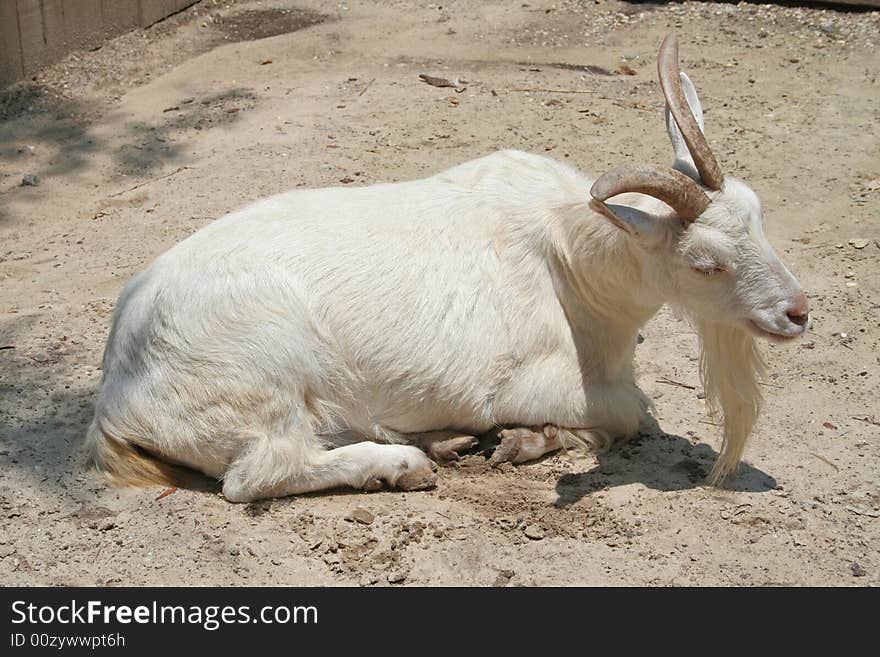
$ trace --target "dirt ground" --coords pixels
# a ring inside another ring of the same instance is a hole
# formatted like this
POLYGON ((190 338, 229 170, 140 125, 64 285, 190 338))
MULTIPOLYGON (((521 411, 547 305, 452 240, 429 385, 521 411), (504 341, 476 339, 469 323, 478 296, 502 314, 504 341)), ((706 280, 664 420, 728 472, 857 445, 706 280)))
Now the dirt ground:
POLYGON ((827 9, 693 2, 665 4, 565 0, 516 2, 206 1, 155 26, 120 37, 94 52, 79 52, 0 96, 0 585, 877 585, 880 581, 880 350, 880 172, 879 13, 827 9), (161 489, 111 489, 85 469, 82 438, 91 414, 112 307, 124 283, 163 251, 215 218, 252 200, 291 188, 394 181, 419 177, 504 147, 551 154, 595 176, 626 161, 671 162, 655 68, 656 48, 670 28, 680 33, 683 64, 701 91, 710 141, 724 170, 748 181, 764 200, 770 239, 807 289, 815 326, 796 344, 765 346, 770 367, 763 415, 734 488, 723 491, 701 485, 720 441, 700 396, 696 336, 686 323, 665 310, 644 329, 638 356, 641 385, 655 401, 662 431, 591 459, 556 455, 534 464, 490 470, 482 453, 467 456, 459 469, 444 469, 436 490, 416 493, 334 494, 229 505, 213 483, 160 497, 161 489), (460 81, 457 88, 437 88, 419 81, 422 73, 460 81), (21 186, 24 174, 38 175, 38 186, 21 186))

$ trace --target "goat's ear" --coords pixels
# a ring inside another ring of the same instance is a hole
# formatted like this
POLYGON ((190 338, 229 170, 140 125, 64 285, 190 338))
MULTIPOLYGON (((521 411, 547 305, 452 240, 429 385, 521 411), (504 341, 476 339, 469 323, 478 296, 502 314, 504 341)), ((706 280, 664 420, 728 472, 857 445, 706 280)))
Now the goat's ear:
POLYGON ((664 219, 625 205, 608 203, 603 203, 594 199, 589 202, 592 209, 609 220, 616 226, 637 239, 649 242, 658 241, 669 229, 669 222, 664 219))
MULTIPOLYGON (((700 184, 701 179, 683 136, 675 121, 667 105, 665 109, 665 118, 668 134, 674 150, 675 160, 673 168, 688 176, 700 184)), ((704 121, 702 107, 695 87, 687 75, 681 71, 680 76, 682 87, 689 106, 701 132, 704 132, 704 121)))

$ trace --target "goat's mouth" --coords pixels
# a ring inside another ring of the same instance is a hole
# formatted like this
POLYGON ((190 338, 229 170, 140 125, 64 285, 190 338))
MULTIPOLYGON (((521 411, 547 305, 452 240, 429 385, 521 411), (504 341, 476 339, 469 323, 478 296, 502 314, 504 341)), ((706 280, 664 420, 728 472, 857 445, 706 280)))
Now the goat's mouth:
POLYGON ((747 323, 751 331, 758 336, 777 342, 787 342, 793 340, 802 336, 806 331, 807 326, 790 323, 792 329, 788 331, 781 331, 764 327, 755 320, 749 319, 747 323))

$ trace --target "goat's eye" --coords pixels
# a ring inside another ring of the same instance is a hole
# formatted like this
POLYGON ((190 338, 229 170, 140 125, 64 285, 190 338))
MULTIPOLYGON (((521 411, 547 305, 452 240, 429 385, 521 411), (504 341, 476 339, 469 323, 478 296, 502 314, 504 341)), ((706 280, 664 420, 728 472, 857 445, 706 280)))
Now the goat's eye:
POLYGON ((695 266, 691 269, 695 272, 703 276, 710 277, 722 273, 726 271, 723 267, 718 266, 712 267, 697 267, 695 266))

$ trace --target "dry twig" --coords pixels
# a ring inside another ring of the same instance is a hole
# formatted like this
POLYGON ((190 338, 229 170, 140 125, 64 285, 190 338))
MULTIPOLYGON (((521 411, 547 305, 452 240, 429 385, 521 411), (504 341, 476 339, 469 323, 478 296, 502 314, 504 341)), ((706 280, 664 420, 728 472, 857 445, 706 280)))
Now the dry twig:
POLYGON ((826 458, 818 454, 810 452, 810 454, 828 465, 832 467, 838 472, 840 471, 840 468, 835 464, 826 458))
POLYGON ((666 384, 691 390, 696 390, 696 386, 691 385, 673 380, 672 380, 667 377, 664 377, 655 381, 658 383, 666 384))
POLYGON ((111 194, 107 197, 111 198, 119 196, 162 179, 164 179, 174 175, 184 170, 191 169, 195 167, 187 166, 182 166, 167 174, 142 182, 122 191, 111 194))
POLYGON ((598 93, 594 90, 584 90, 562 89, 538 88, 517 88, 515 89, 509 89, 510 92, 529 92, 552 93, 589 94, 598 93))

